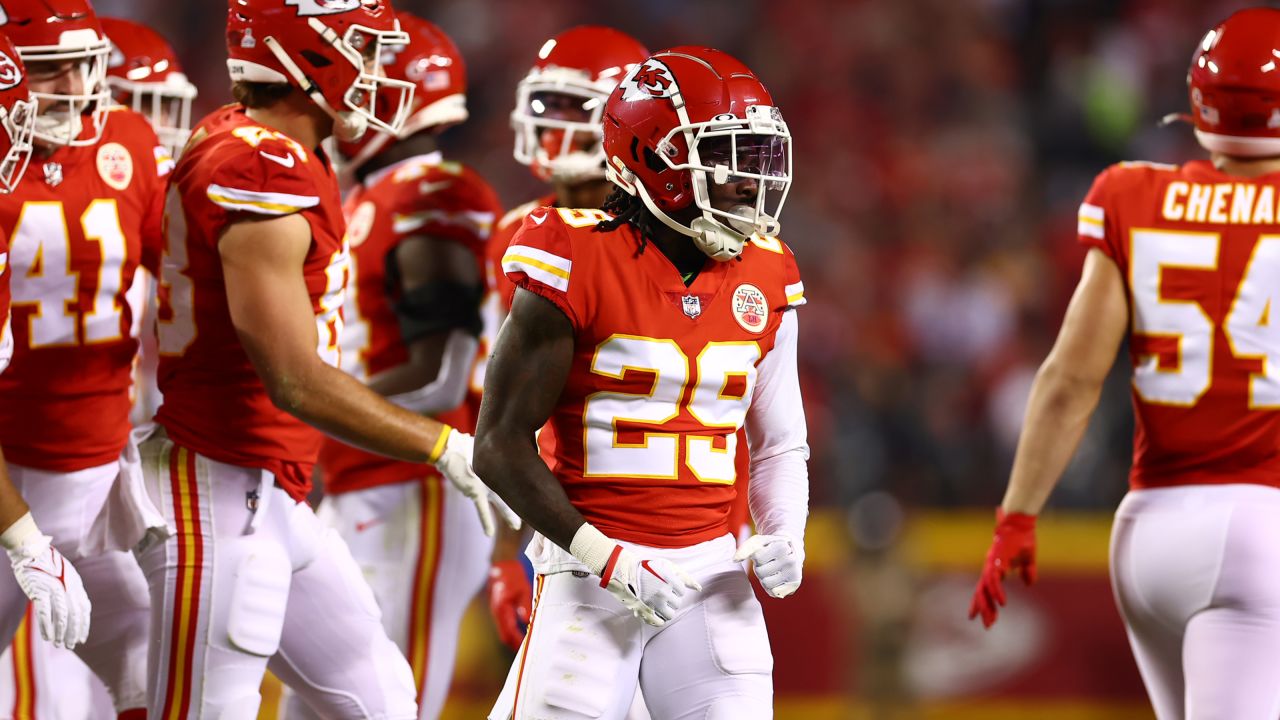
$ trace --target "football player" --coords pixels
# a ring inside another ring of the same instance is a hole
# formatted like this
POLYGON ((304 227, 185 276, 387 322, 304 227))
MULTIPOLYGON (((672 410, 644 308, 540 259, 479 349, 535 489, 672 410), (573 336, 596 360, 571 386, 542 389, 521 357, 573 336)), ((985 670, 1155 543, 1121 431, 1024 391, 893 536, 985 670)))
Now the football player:
POLYGON ((146 25, 128 20, 104 17, 100 20, 112 47, 107 67, 107 82, 116 101, 147 117, 164 145, 174 158, 178 156, 190 135, 191 109, 198 92, 183 71, 175 52, 162 36, 146 25))
MULTIPOLYGON (((15 0, 4 3, 4 27, 25 63, 38 114, 35 121, 33 166, 10 195, 0 196, 0 228, 10 239, 13 361, 0 381, 0 437, 13 479, 55 545, 76 564, 93 604, 93 632, 76 652, 111 691, 116 712, 135 717, 144 711, 148 633, 146 582, 132 554, 121 551, 101 552, 88 533, 119 473, 118 458, 129 433, 131 370, 137 344, 131 333, 132 309, 124 297, 141 263, 157 270, 161 248, 164 177, 169 170, 168 155, 143 116, 113 105, 104 79, 110 47, 87 0, 15 0)), ((0 592, 0 637, 11 638, 25 611, 26 598, 14 584, 0 592)))
MULTIPOLYGON (((115 101, 147 117, 171 157, 178 157, 190 134, 191 106, 198 93, 196 87, 188 80, 172 47, 155 31, 143 24, 128 20, 103 17, 101 23, 111 45, 107 71, 107 82, 115 101)), ((141 341, 134 386, 135 401, 131 418, 136 425, 149 421, 161 402, 156 382, 155 289, 154 279, 148 274, 139 273, 128 294, 134 315, 133 335, 141 341)))
POLYGON ((739 61, 711 48, 681 47, 657 53, 627 73, 609 98, 602 117, 608 177, 618 186, 602 210, 544 207, 527 214, 501 265, 518 289, 488 370, 477 433, 476 470, 537 531, 528 551, 537 572, 534 606, 527 635, 489 718, 623 717, 639 684, 653 717, 771 718, 772 661, 761 609, 740 562, 749 558, 766 593, 784 598, 800 587, 808 496, 806 433, 796 368, 796 309, 805 299, 790 249, 777 238, 777 219, 791 181, 790 133, 764 85, 739 61), (726 521, 735 492, 737 431, 744 426, 751 441, 751 506, 759 534, 738 547, 726 521), (546 424, 556 446, 549 466, 540 458, 533 435, 546 424))
MULTIPOLYGON (((460 430, 472 431, 480 396, 468 393, 469 375, 477 357, 485 243, 502 209, 495 193, 474 170, 443 158, 435 140, 440 131, 467 118, 464 60, 451 39, 437 26, 401 11, 398 16, 410 42, 387 52, 384 68, 387 77, 415 84, 410 115, 397 137, 368 133, 361 141, 337 146, 358 182, 346 199, 351 264, 342 335, 343 369, 402 407, 437 418, 460 430)), ((319 515, 343 536, 375 593, 387 633, 405 654, 413 671, 421 719, 438 717, 450 684, 460 621, 467 606, 484 585, 492 544, 466 499, 429 466, 393 460, 328 439, 320 453, 325 495, 319 515)))
POLYGON ((199 122, 172 176, 169 242, 161 275, 159 325, 161 404, 157 429, 141 429, 134 438, 144 491, 134 497, 139 523, 120 543, 144 540, 138 555, 151 583, 154 637, 148 709, 153 717, 254 717, 260 704, 259 685, 267 666, 322 717, 417 719, 412 670, 382 627, 373 594, 342 539, 322 525, 304 501, 324 433, 369 450, 410 462, 436 465, 492 524, 487 490, 469 469, 471 436, 396 406, 338 368, 345 286, 350 271, 338 185, 322 143, 329 135, 355 142, 367 131, 399 132, 412 106, 413 83, 384 77, 383 56, 409 40, 385 1, 228 0, 228 66, 236 101, 199 122))
MULTIPOLYGON (((52 544, 53 539, 41 532, 21 494, 10 480, 2 453, 0 453, 0 529, 0 544, 8 554, 17 584, 34 605, 34 617, 43 637, 58 647, 73 647, 84 642, 89 632, 90 605, 79 574, 52 544)), ((30 159, 37 111, 35 102, 30 98, 25 69, 18 52, 6 35, 0 34, 0 134, 0 194, 10 193, 20 181, 30 159)), ((0 373, 9 365, 14 347, 10 321, 10 268, 7 236, 0 232, 0 373)))
POLYGON ((1078 212, 1079 240, 1088 250, 1083 273, 1055 344, 1035 380, 1007 491, 996 515, 996 530, 969 613, 991 626, 1005 600, 1003 576, 1015 571, 1028 585, 1035 580, 1035 520, 1079 443, 1121 343, 1128 337, 1136 427, 1130 490, 1118 508, 1111 541, 1111 581, 1138 665, 1158 718, 1272 718, 1280 707, 1280 578, 1274 570, 1280 562, 1280 341, 1273 316, 1280 305, 1280 238, 1275 232, 1280 171, 1280 80, 1275 72, 1280 9, 1250 9, 1238 12, 1206 34, 1192 57, 1188 80, 1195 135, 1210 157, 1177 166, 1122 162, 1099 174, 1078 212))
MULTIPOLYGON (((611 27, 582 26, 563 31, 543 44, 532 67, 518 85, 511 120, 515 133, 514 156, 517 161, 529 167, 535 177, 551 185, 551 193, 519 206, 502 216, 487 247, 486 278, 488 289, 483 309, 482 358, 473 375, 472 385, 477 397, 484 382, 485 365, 516 288, 501 270, 501 258, 527 213, 541 206, 601 208, 607 198, 611 184, 606 180, 601 121, 604 103, 623 75, 650 55, 648 50, 636 39, 611 27)), ((521 645, 529 618, 533 591, 524 565, 518 559, 520 539, 501 533, 488 584, 488 602, 500 639, 514 651, 521 645)))

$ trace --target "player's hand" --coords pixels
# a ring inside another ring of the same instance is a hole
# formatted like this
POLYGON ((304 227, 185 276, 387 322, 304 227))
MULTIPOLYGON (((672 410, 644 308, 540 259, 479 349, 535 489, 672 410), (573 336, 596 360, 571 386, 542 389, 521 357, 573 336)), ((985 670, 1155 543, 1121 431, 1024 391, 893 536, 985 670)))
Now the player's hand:
POLYGON ((779 535, 752 535, 737 550, 733 559, 739 563, 750 558, 754 572, 762 587, 773 598, 784 598, 795 592, 801 584, 804 555, 803 545, 794 539, 779 535))
POLYGON ((1007 603, 1003 580, 1007 573, 1017 570, 1026 585, 1031 586, 1036 580, 1035 555, 1035 526, 1036 516, 1020 513, 1005 514, 999 507, 996 512, 996 525, 992 544, 988 552, 978 584, 973 597, 969 613, 970 620, 980 615, 984 626, 990 628, 996 621, 999 607, 1007 603))
POLYGON ((676 563, 663 559, 643 559, 619 545, 614 549, 614 556, 603 572, 600 584, 613 595, 638 618, 650 625, 660 627, 674 618, 680 609, 691 597, 690 591, 702 591, 702 586, 676 563))
POLYGON ((494 563, 489 572, 488 587, 489 608, 500 639, 513 650, 518 650, 523 640, 531 615, 532 589, 523 565, 518 560, 504 560, 494 563))
POLYGON ((471 463, 473 455, 474 440, 473 436, 449 427, 447 434, 445 446, 439 458, 434 462, 435 466, 452 484, 475 504, 485 536, 492 537, 495 531, 493 508, 497 509, 506 524, 517 531, 522 525, 520 517, 474 473, 471 463))
POLYGON ((57 647, 70 649, 85 641, 89 631, 91 606, 80 577, 75 569, 51 544, 51 537, 36 534, 17 547, 7 550, 15 577, 21 588, 34 605, 35 614, 42 636, 57 647))

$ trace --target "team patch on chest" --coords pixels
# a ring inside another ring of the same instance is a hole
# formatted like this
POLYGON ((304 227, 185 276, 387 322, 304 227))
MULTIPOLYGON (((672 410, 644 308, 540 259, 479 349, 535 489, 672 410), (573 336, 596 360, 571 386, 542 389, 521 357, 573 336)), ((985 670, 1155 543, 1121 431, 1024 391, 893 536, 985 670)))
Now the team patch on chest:
POLYGON ((767 300, 763 292, 754 285, 743 283, 735 289, 731 299, 731 311, 736 322, 744 329, 753 333, 761 333, 766 328, 769 308, 767 300))
POLYGON ((101 178, 108 186, 121 191, 125 190, 131 182, 134 170, 132 158, 128 150, 121 144, 112 142, 103 144, 98 150, 96 160, 97 168, 101 178))

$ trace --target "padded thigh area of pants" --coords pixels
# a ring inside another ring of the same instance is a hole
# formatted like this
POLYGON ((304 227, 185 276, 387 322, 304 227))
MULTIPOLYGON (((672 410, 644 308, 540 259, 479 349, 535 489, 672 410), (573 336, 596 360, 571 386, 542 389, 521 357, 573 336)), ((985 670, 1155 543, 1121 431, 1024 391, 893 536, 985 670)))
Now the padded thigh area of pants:
POLYGON ((713 659, 717 667, 725 674, 772 673, 773 661, 762 611, 745 574, 720 574, 704 588, 705 599, 701 606, 704 615, 713 659))
POLYGON ((228 636, 232 645, 247 653, 268 657, 278 649, 287 607, 291 575, 291 563, 283 550, 273 543, 260 543, 242 557, 236 570, 228 617, 228 636))
POLYGON ((555 619, 556 628, 539 627, 548 644, 541 647, 536 660, 548 664, 548 671, 543 675, 548 681, 542 697, 547 706, 571 713, 557 717, 600 718, 615 701, 616 687, 623 658, 622 645, 634 642, 636 636, 635 619, 628 613, 613 613, 589 606, 580 606, 577 612, 558 613, 555 619))

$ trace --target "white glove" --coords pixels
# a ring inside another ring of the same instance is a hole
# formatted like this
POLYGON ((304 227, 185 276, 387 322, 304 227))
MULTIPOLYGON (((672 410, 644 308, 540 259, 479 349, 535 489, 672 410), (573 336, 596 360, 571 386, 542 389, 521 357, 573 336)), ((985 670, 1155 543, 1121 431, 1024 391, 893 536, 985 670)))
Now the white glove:
POLYGON ((795 592, 801 584, 804 553, 803 544, 786 536, 777 535, 753 535, 740 546, 733 557, 738 563, 750 558, 756 576, 764 590, 773 598, 784 598, 795 592))
POLYGON ((57 647, 70 649, 85 641, 89 632, 91 605, 77 571, 51 544, 51 538, 41 534, 28 513, 16 522, 0 536, 0 542, 6 547, 17 583, 34 605, 35 613, 42 636, 57 647))
POLYGON ((639 619, 658 628, 673 619, 690 597, 686 590, 701 591, 703 587, 676 563, 665 559, 643 559, 605 536, 587 522, 575 534, 569 551, 601 577, 600 585, 606 589, 639 619))
POLYGON ((520 517, 475 474, 471 466, 474 444, 473 436, 449 427, 444 448, 434 465, 452 484, 475 504, 485 536, 494 536, 495 526, 491 505, 496 508, 503 519, 513 530, 520 530, 522 523, 520 517))

